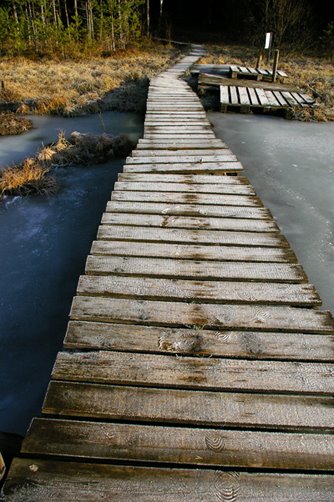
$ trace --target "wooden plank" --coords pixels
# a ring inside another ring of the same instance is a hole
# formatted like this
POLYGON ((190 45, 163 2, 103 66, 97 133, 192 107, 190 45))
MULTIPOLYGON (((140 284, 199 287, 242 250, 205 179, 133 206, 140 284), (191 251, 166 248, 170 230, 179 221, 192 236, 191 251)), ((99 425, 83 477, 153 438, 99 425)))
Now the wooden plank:
POLYGON ((234 105, 238 105, 239 104, 239 100, 237 92, 237 88, 234 86, 229 86, 230 99, 230 103, 234 105))
POLYGON ((123 420, 156 423, 204 426, 258 429, 318 431, 328 432, 333 430, 333 415, 332 398, 318 396, 278 395, 226 392, 198 391, 191 390, 117 386, 97 384, 51 381, 43 407, 43 414, 48 415, 61 415, 69 417, 95 418, 105 420, 123 420))
POLYGON ((93 254, 100 255, 158 257, 168 257, 178 259, 220 260, 260 262, 277 262, 281 263, 290 262, 296 262, 296 258, 291 250, 287 248, 253 247, 243 246, 225 246, 189 244, 172 244, 164 242, 152 242, 126 241, 117 240, 113 241, 105 240, 93 241, 91 252, 93 254))
POLYGON ((237 494, 238 502, 256 502, 267 499, 273 502, 291 502, 311 500, 325 502, 332 502, 334 497, 333 476, 314 474, 253 473, 206 469, 181 469, 121 466, 35 459, 15 459, 11 471, 4 488, 4 494, 8 502, 30 500, 37 502, 45 502, 46 496, 50 500, 91 502, 97 500, 109 500, 111 492, 116 502, 174 502, 178 501, 211 502, 230 500, 237 494))
POLYGON ((220 357, 266 360, 323 361, 332 362, 332 355, 334 343, 334 335, 323 335, 296 333, 229 331, 221 331, 172 328, 159 328, 147 326, 113 324, 93 322, 70 321, 68 325, 64 345, 65 349, 88 350, 108 350, 130 352, 139 352, 220 357))
POLYGON ((108 212, 103 215, 101 223, 111 225, 122 225, 145 226, 175 228, 199 228, 217 230, 225 230, 261 232, 276 232, 279 230, 276 224, 273 220, 260 219, 260 220, 244 218, 228 218, 200 217, 176 215, 164 214, 166 215, 152 214, 119 213, 110 213, 108 212))
POLYGON ((334 390, 334 378, 330 378, 334 369, 334 364, 326 363, 268 361, 216 358, 203 358, 186 356, 179 358, 166 355, 135 353, 104 351, 64 352, 59 352, 51 375, 54 380, 111 384, 112 385, 135 385, 153 387, 164 387, 180 389, 201 389, 217 391, 225 391, 232 390, 238 392, 287 393, 331 395, 334 390))
POLYGON ((259 101, 256 93, 254 89, 253 88, 249 88, 248 90, 251 104, 253 106, 257 106, 259 105, 259 101))
POLYGON ((78 296, 73 299, 71 311, 71 319, 76 320, 101 321, 117 323, 155 325, 175 327, 186 326, 204 326, 208 328, 269 331, 325 333, 333 334, 334 330, 333 319, 329 312, 295 307, 275 306, 206 304, 141 300, 136 300, 116 298, 107 298, 83 296, 78 296))
POLYGON ((226 194, 251 195, 255 195, 254 189, 251 185, 239 184, 241 185, 220 183, 204 183, 198 184, 194 182, 190 183, 179 183, 170 181, 168 182, 161 182, 152 180, 143 182, 139 181, 119 181, 114 184, 114 190, 121 191, 127 191, 164 192, 164 194, 170 192, 189 192, 213 194, 226 194))
POLYGON ((195 280, 179 278, 149 277, 149 273, 144 277, 123 276, 121 272, 114 275, 89 275, 81 276, 78 285, 78 295, 89 296, 127 298, 137 300, 144 299, 148 300, 192 302, 208 302, 215 304, 279 305, 301 306, 312 307, 321 303, 312 285, 306 285, 279 283, 262 283, 256 284, 252 282, 207 280, 195 280))
MULTIPOLYGON (((274 90, 285 90, 292 91, 295 89, 293 87, 287 84, 282 85, 277 83, 261 81, 252 80, 248 79, 238 79, 233 82, 233 86, 237 87, 258 88, 274 90)), ((198 82, 200 86, 203 85, 221 86, 225 88, 231 84, 230 79, 221 76, 209 74, 201 74, 199 77, 198 82)), ((254 76, 257 75, 259 76, 255 70, 254 76)), ((226 90, 222 91, 226 93, 226 90)))
MULTIPOLYGON (((172 216, 205 217, 232 218, 259 219, 269 219, 270 215, 269 211, 263 208, 254 207, 236 206, 210 205, 190 204, 180 204, 151 202, 137 202, 131 201, 127 202, 119 201, 109 201, 107 205, 106 211, 116 213, 160 214, 167 217, 172 216)), ((170 221, 166 217, 166 227, 170 221)))
POLYGON ((273 93, 277 100, 280 104, 282 107, 287 108, 289 106, 287 101, 284 98, 284 97, 281 92, 277 91, 273 91, 273 93))
MULTIPOLYGON (((170 132, 162 131, 160 132, 145 132, 144 134, 144 138, 147 139, 186 139, 190 136, 188 132, 170 132)), ((201 139, 213 139, 215 134, 209 131, 207 133, 199 132, 193 133, 190 135, 194 138, 201 139)))
MULTIPOLYGON (((302 268, 300 265, 283 263, 268 263, 208 261, 196 259, 194 260, 166 258, 140 257, 129 257, 95 256, 89 255, 86 264, 86 273, 90 274, 131 275, 157 277, 164 277, 171 279, 175 277, 184 278, 193 278, 200 277, 208 279, 234 279, 259 282, 265 281, 270 282, 275 282, 294 283, 305 282, 306 277, 302 268)), ((303 290, 308 292, 312 291, 312 287, 308 284, 303 284, 303 290)), ((254 291, 257 287, 254 283, 254 291)), ((268 287, 274 287, 274 285, 268 285, 268 287)), ((260 287, 266 288, 265 284, 260 287)), ((82 279, 88 279, 86 276, 82 279)), ((242 283, 239 283, 241 289, 242 283)), ((228 287, 227 283, 224 284, 228 287)))
POLYGON ((257 95, 261 106, 268 106, 269 104, 269 102, 263 89, 259 88, 258 87, 255 91, 257 95))
MULTIPOLYGON (((134 157, 152 157, 177 156, 181 155, 192 156, 194 155, 194 151, 191 147, 190 149, 165 149, 151 150, 143 149, 145 150, 137 149, 132 151, 131 156, 134 157)), ((195 154, 201 156, 206 156, 229 155, 233 155, 229 149, 225 148, 219 148, 215 149, 209 148, 204 149, 199 149, 195 150, 195 154)))
POLYGON ((290 92, 284 92, 284 90, 281 94, 283 95, 285 99, 288 103, 289 105, 294 107, 297 106, 298 106, 298 102, 295 100, 290 92))
POLYGON ((270 105, 271 106, 275 107, 279 107, 280 105, 272 91, 268 90, 264 90, 265 94, 270 105))
POLYGON ((229 104, 230 100, 229 99, 229 90, 227 86, 220 85, 220 103, 225 103, 229 104))
POLYGON ((195 163, 167 164, 163 164, 133 165, 125 165, 123 169, 124 172, 136 172, 140 173, 149 172, 155 172, 160 173, 164 172, 173 173, 182 173, 186 174, 193 173, 208 173, 217 174, 226 172, 237 173, 243 170, 243 165, 239 162, 229 162, 209 163, 203 162, 201 163, 195 163))
POLYGON ((184 203, 189 204, 210 204, 244 206, 255 207, 262 206, 260 200, 254 195, 213 194, 209 193, 191 192, 166 192, 162 195, 160 191, 152 191, 148 192, 131 190, 116 190, 112 192, 111 200, 124 201, 160 202, 163 196, 164 203, 169 203, 180 204, 184 203))
POLYGON ((250 100, 247 92, 247 88, 245 87, 238 87, 239 96, 240 104, 243 105, 250 105, 250 100))
POLYGON ((304 93, 299 92, 301 93, 299 93, 300 95, 304 100, 307 104, 311 105, 315 103, 315 99, 304 93))
POLYGON ((248 69, 246 68, 248 67, 240 66, 239 65, 239 70, 241 74, 250 75, 250 73, 248 69))
POLYGON ((174 133, 182 132, 190 134, 193 133, 204 133, 212 131, 211 125, 203 123, 202 125, 197 125, 177 123, 172 124, 168 123, 168 124, 162 123, 164 124, 158 124, 152 125, 144 124, 144 131, 147 132, 176 132, 174 133))
POLYGON ((180 149, 184 148, 186 149, 191 148, 196 150, 203 148, 213 148, 218 147, 225 148, 227 145, 220 140, 215 140, 213 139, 200 141, 192 138, 181 140, 166 140, 163 142, 160 140, 147 140, 143 139, 139 140, 137 145, 137 149, 157 149, 174 148, 180 149))
POLYGON ((222 153, 215 155, 207 155, 203 156, 199 154, 193 155, 182 155, 153 156, 127 157, 126 161, 127 165, 146 164, 154 163, 163 164, 163 163, 170 164, 190 163, 203 162, 208 163, 212 162, 216 163, 223 162, 233 162, 237 161, 237 157, 235 155, 227 153, 222 153))
POLYGON ((228 176, 214 175, 178 174, 165 174, 161 175, 157 174, 123 173, 124 172, 118 174, 118 181, 145 182, 174 183, 214 184, 223 185, 247 185, 252 188, 252 186, 247 178, 243 176, 228 176))
POLYGON ((51 420, 35 419, 31 427, 23 448, 24 453, 54 455, 67 458, 70 454, 66 442, 70 443, 72 456, 86 459, 117 460, 127 461, 131 460, 161 463, 185 464, 202 466, 253 467, 290 469, 304 469, 330 471, 334 469, 334 445, 333 436, 317 434, 298 434, 224 430, 216 429, 198 429, 125 424, 104 424, 103 428, 94 422, 81 422, 65 420, 51 420), (106 436, 108 445, 106 449, 106 436))
POLYGON ((98 239, 111 240, 124 240, 144 242, 165 242, 186 244, 189 243, 206 245, 204 244, 229 245, 240 246, 288 247, 288 244, 284 236, 276 233, 243 232, 206 230, 202 229, 184 229, 162 228, 154 228, 131 226, 124 226, 100 225, 98 232, 98 239))

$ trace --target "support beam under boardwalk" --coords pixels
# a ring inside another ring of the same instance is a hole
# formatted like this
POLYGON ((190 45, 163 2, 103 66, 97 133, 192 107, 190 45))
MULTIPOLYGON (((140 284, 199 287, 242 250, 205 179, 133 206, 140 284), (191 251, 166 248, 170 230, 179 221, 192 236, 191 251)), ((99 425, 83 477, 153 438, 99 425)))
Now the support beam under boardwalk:
MULTIPOLYGON (((203 53, 198 45, 183 60, 151 81, 144 137, 127 160, 104 213, 73 302, 63 348, 58 354, 40 417, 33 420, 22 447, 22 456, 13 460, 3 491, 5 502, 83 501, 158 502, 334 501, 334 366, 333 362, 334 322, 330 313, 319 308, 321 301, 274 219, 244 175, 242 165, 222 141, 216 139, 199 100, 180 77, 203 53)), ((246 96, 238 91, 237 95, 245 102, 246 96)))

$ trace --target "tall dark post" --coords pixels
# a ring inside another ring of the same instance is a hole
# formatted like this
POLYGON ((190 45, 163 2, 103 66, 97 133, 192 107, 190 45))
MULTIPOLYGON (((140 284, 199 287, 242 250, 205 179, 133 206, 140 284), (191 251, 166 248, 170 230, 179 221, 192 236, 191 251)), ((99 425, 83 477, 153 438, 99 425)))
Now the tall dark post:
POLYGON ((276 80, 277 70, 278 66, 279 54, 279 49, 275 49, 274 58, 273 68, 272 77, 272 81, 275 82, 276 80))

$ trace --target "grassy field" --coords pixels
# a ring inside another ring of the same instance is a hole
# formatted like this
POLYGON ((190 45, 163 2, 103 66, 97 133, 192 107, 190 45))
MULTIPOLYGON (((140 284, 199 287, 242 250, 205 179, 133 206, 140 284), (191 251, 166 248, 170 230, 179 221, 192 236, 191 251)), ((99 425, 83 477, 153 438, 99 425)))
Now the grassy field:
POLYGON ((144 109, 149 78, 157 74, 170 65, 179 54, 177 49, 158 44, 147 45, 142 49, 135 48, 117 52, 111 57, 103 58, 101 57, 71 61, 14 59, 10 60, 0 59, 0 74, 5 86, 0 93, 0 100, 25 102, 18 108, 17 113, 55 114, 69 116, 93 113, 108 109, 117 109, 121 111, 140 111, 144 109))
MULTIPOLYGON (((334 69, 333 62, 328 58, 322 58, 312 55, 304 55, 283 49, 280 52, 279 69, 283 70, 289 75, 285 82, 292 85, 306 93, 317 98, 318 107, 314 109, 303 109, 295 112, 294 118, 299 120, 334 121, 334 69)), ((201 59, 201 63, 206 64, 234 64, 255 67, 259 52, 258 50, 247 48, 243 46, 222 46, 213 45, 207 47, 208 51, 208 55, 201 59)), ((265 62, 261 66, 266 67, 265 62)))

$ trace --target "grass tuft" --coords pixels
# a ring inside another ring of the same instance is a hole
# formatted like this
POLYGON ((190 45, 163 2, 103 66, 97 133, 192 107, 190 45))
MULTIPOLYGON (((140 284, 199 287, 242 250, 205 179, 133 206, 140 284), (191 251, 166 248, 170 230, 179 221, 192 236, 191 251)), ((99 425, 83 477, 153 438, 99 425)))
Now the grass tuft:
POLYGON ((54 177, 49 174, 50 168, 36 161, 36 159, 28 158, 19 166, 10 167, 2 171, 0 177, 0 195, 27 195, 38 194, 45 195, 55 193, 57 185, 54 177))

